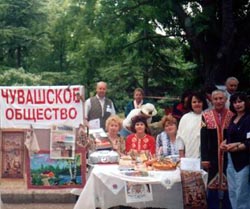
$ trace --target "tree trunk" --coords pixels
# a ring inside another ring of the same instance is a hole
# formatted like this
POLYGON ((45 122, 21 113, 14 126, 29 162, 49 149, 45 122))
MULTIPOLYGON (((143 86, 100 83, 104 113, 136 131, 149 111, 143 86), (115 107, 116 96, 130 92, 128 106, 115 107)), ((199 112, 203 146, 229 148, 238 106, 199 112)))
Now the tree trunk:
MULTIPOLYGON (((195 61, 199 67, 199 74, 205 83, 210 84, 224 84, 227 77, 232 76, 236 76, 236 66, 237 66, 241 56, 246 48, 246 46, 238 46, 243 38, 250 32, 245 32, 245 36, 238 37, 241 30, 236 30, 235 21, 234 15, 236 15, 233 9, 233 0, 223 0, 218 3, 220 6, 214 15, 218 17, 213 21, 219 21, 214 23, 214 27, 218 27, 218 31, 209 31, 209 34, 205 31, 199 34, 195 33, 196 25, 192 23, 192 19, 185 12, 181 5, 173 1, 173 10, 177 17, 182 27, 186 33, 186 38, 189 43, 192 55, 195 61)), ((208 8, 208 12, 213 2, 210 4, 203 4, 203 12, 208 8)), ((248 31, 247 28, 249 28, 248 23, 246 23, 246 29, 242 28, 244 30, 248 31)), ((215 18, 212 14, 209 18, 215 18)), ((250 41, 244 41, 245 44, 250 41)))
POLYGON ((148 82, 149 76, 148 78, 149 71, 148 66, 144 66, 143 77, 143 87, 145 95, 148 95, 148 82))
POLYGON ((20 68, 21 66, 21 46, 18 46, 16 50, 16 68, 20 68))
POLYGON ((232 48, 235 38, 235 29, 233 13, 233 5, 232 0, 223 0, 221 5, 222 21, 222 27, 221 42, 220 47, 216 55, 216 60, 215 65, 213 69, 215 77, 215 82, 218 83, 223 83, 230 74, 231 71, 232 73, 233 66, 232 62, 233 63, 235 58, 231 57, 231 54, 233 50, 232 48))

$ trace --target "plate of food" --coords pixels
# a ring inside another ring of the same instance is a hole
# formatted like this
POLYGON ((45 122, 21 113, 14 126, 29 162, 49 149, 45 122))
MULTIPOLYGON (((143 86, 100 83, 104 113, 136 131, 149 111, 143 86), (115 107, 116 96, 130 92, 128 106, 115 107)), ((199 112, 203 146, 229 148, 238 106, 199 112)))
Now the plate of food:
POLYGON ((156 170, 175 170, 177 165, 177 164, 170 159, 164 158, 166 159, 159 160, 152 163, 152 167, 156 170))

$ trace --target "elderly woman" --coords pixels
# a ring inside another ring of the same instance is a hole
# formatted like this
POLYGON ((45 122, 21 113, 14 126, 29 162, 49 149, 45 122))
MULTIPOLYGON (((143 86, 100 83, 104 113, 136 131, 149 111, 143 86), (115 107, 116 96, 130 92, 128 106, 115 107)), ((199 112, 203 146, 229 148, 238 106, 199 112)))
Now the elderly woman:
POLYGON ((156 152, 158 157, 162 157, 173 155, 179 155, 179 157, 184 157, 184 143, 182 139, 180 138, 176 138, 177 132, 177 119, 175 118, 171 115, 167 115, 162 118, 162 123, 164 130, 164 131, 157 135, 156 142, 156 152))
POLYGON ((135 116, 132 120, 131 130, 133 133, 127 136, 126 145, 126 153, 132 156, 133 157, 140 156, 140 154, 145 153, 146 155, 153 156, 155 155, 155 141, 154 137, 149 134, 149 130, 147 122, 147 118, 141 115, 137 116, 135 116))
POLYGON ((112 149, 117 152, 121 155, 124 155, 125 149, 125 142, 124 138, 120 137, 118 133, 121 129, 122 125, 122 120, 119 116, 115 115, 113 115, 108 118, 105 125, 106 125, 107 134, 109 139, 112 146, 112 149))

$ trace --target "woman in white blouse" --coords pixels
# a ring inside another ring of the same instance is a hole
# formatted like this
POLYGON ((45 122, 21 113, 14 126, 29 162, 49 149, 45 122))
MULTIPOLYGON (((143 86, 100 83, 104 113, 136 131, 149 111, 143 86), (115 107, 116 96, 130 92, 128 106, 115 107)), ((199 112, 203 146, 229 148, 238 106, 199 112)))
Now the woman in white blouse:
POLYGON ((185 157, 190 158, 200 158, 200 139, 201 119, 203 110, 207 109, 207 105, 205 95, 199 92, 193 92, 190 96, 188 100, 188 105, 191 111, 183 115, 179 123, 177 134, 177 138, 181 138, 184 142, 185 146, 185 157))

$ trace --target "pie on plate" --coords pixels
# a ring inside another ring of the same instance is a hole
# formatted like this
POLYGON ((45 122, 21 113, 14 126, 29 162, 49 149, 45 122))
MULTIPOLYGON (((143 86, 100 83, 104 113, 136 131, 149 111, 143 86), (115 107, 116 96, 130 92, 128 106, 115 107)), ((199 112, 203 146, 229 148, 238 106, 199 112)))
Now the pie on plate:
POLYGON ((156 170, 175 170, 176 168, 176 163, 170 161, 164 160, 166 161, 157 161, 152 164, 153 168, 156 170))

